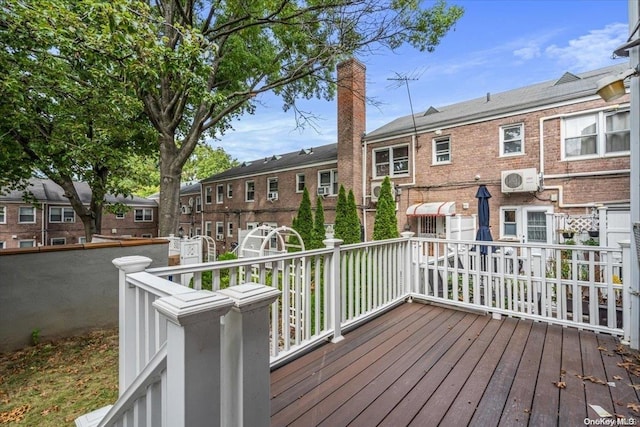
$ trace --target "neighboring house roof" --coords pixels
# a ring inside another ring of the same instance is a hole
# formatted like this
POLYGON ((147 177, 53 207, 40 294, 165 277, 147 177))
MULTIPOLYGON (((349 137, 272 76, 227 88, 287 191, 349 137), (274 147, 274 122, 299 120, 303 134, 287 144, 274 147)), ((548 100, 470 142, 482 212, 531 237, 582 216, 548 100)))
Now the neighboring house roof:
MULTIPOLYGON (((70 204, 68 198, 64 196, 64 190, 51 180, 45 179, 31 178, 27 190, 30 191, 37 201, 52 204, 70 204)), ((155 206, 158 204, 153 200, 136 196, 125 197, 121 195, 116 196, 109 194, 104 199, 109 203, 120 203, 128 205, 151 206, 155 206)), ((91 190, 89 186, 86 182, 74 182, 74 185, 83 204, 89 204, 91 199, 91 190)), ((7 194, 0 194, 0 201, 20 202, 24 200, 22 191, 13 190, 7 194)))
POLYGON ((196 183, 188 184, 182 186, 180 190, 180 195, 200 194, 200 184, 201 183, 197 182, 196 183))
POLYGON ((207 178, 201 181, 203 183, 220 181, 245 176, 251 176, 280 170, 306 167, 311 165, 337 161, 337 144, 331 144, 322 146, 310 148, 284 154, 276 155, 252 161, 244 162, 239 166, 232 168, 220 173, 207 178))
MULTIPOLYGON (((596 95, 596 85, 598 80, 605 76, 619 73, 629 68, 628 62, 578 74, 566 73, 556 79, 500 93, 491 93, 484 97, 436 108, 430 107, 424 112, 415 114, 415 126, 418 131, 431 130, 448 127, 463 122, 471 122, 502 114, 515 113, 519 111, 573 100, 596 95)), ((396 119, 385 125, 367 134, 365 139, 370 140, 414 132, 414 121, 411 115, 396 119)))

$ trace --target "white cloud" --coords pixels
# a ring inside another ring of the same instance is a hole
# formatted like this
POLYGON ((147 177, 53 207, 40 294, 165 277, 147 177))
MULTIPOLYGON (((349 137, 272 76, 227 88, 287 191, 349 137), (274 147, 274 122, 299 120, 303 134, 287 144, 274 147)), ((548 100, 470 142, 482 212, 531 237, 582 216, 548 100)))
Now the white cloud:
POLYGON ((545 49, 545 55, 550 59, 569 67, 573 70, 578 71, 590 70, 609 65, 611 65, 611 56, 614 49, 626 41, 628 32, 628 25, 620 23, 614 23, 606 26, 603 29, 593 30, 588 33, 579 37, 568 41, 565 46, 551 45, 545 49))
POLYGON ((512 53, 517 57, 523 60, 530 60, 541 56, 541 49, 537 46, 529 46, 525 47, 516 50, 512 53))

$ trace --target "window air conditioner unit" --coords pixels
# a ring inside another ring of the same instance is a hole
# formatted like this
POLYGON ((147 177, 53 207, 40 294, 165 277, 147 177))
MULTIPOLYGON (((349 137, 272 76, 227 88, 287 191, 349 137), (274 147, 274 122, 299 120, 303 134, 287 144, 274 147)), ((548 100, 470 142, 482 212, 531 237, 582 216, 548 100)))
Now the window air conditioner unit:
POLYGON ((317 188, 317 195, 322 196, 329 195, 330 193, 330 189, 331 188, 322 186, 317 188))
POLYGON ((220 241, 224 240, 224 235, 222 234, 216 234, 216 240, 220 241))
MULTIPOLYGON (((371 185, 371 190, 370 197, 372 202, 377 202, 379 198, 382 185, 382 181, 378 181, 380 182, 372 182, 371 185)), ((393 190, 394 186, 393 182, 391 182, 391 183, 391 187, 393 190)))
POLYGON ((65 217, 64 220, 64 222, 74 222, 74 218, 72 217, 65 217))
POLYGON ((268 200, 273 201, 278 200, 278 192, 269 192, 268 195, 268 200))
POLYGON ((535 168, 526 169, 502 171, 501 182, 501 189, 503 193, 528 192, 535 192, 539 190, 539 176, 535 168))
POLYGON ((190 214, 192 209, 191 206, 183 205, 181 208, 182 214, 190 214))

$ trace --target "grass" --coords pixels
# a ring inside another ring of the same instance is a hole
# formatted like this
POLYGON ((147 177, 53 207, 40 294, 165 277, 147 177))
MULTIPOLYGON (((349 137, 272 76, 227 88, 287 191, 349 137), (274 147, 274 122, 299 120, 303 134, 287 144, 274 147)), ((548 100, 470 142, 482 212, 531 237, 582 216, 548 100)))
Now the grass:
POLYGON ((54 342, 42 343, 15 352, 0 354, 0 426, 35 426, 44 427, 73 426, 76 418, 86 413, 115 402, 118 394, 118 338, 117 329, 95 331, 83 336, 61 339, 54 342))

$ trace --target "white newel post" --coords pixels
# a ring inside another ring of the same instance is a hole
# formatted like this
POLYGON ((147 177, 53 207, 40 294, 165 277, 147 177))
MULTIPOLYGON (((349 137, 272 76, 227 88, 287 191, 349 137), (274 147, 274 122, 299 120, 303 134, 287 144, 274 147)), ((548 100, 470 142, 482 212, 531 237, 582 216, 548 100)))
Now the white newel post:
POLYGON ((323 241, 327 248, 332 248, 333 250, 329 267, 329 287, 330 292, 329 299, 330 304, 329 311, 329 324, 332 328, 334 332, 333 343, 339 342, 344 339, 341 333, 341 313, 342 299, 340 277, 340 246, 344 241, 340 239, 330 238, 323 241))
POLYGON ((143 271, 153 262, 150 258, 142 256, 128 256, 114 259, 112 262, 119 270, 119 387, 119 395, 122 395, 135 378, 137 374, 136 370, 137 362, 135 329, 137 324, 136 317, 136 288, 127 284, 126 275, 143 271))
POLYGON ((406 231, 401 233, 401 236, 406 239, 405 250, 404 264, 403 268, 404 288, 403 292, 407 295, 410 295, 415 287, 414 285, 415 277, 413 273, 412 267, 412 263, 414 248, 411 239, 415 234, 414 232, 406 231))
POLYGON ((221 401, 221 424, 226 427, 268 427, 270 423, 270 365, 269 342, 269 306, 280 296, 280 290, 264 285, 251 283, 235 286, 217 292, 231 299, 235 303, 224 319, 224 324, 222 332, 222 354, 221 377, 222 392, 221 401))
POLYGON ((220 426, 220 365, 220 318, 227 313, 233 304, 229 298, 207 291, 202 290, 160 298, 152 304, 168 320, 167 329, 167 353, 166 388, 167 392, 165 401, 166 425, 174 427, 209 426, 220 426))
MULTIPOLYGON (((640 327, 636 322, 635 326, 631 324, 632 302, 631 294, 632 290, 630 276, 628 273, 629 269, 627 267, 622 278, 623 285, 622 296, 622 317, 623 337, 622 344, 631 345, 632 336, 630 335, 633 333, 633 337, 636 341, 638 339, 636 335, 640 331, 640 327)), ((630 265, 631 259, 631 254, 630 241, 620 241, 619 245, 622 249, 622 264, 623 268, 630 265)))

